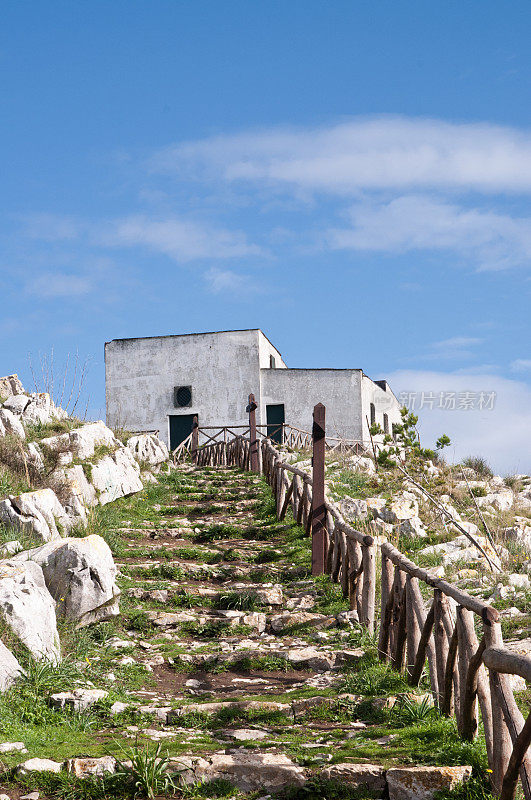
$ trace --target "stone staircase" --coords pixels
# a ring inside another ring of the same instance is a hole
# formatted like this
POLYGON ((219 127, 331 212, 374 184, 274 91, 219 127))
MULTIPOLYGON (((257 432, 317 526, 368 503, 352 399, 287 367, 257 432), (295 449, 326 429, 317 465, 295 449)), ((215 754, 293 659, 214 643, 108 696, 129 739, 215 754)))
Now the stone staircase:
MULTIPOLYGON (((172 473, 171 494, 163 503, 148 504, 140 520, 120 519, 112 531, 121 543, 117 556, 122 594, 122 627, 102 637, 101 649, 106 666, 104 694, 112 701, 114 684, 121 669, 138 670, 137 685, 127 690, 127 699, 106 703, 102 728, 107 754, 113 754, 113 742, 162 742, 184 782, 227 780, 243 792, 279 793, 291 785, 336 781, 355 790, 360 787, 401 800, 415 796, 406 787, 425 782, 427 798, 434 789, 449 788, 471 773, 459 753, 452 767, 440 767, 429 745, 410 756, 396 730, 404 721, 389 726, 389 712, 408 691, 396 673, 380 688, 364 685, 363 673, 375 668, 374 643, 367 638, 328 579, 310 576, 310 542, 294 521, 277 522, 268 486, 257 476, 234 469, 180 467, 172 473)), ((55 708, 69 704, 81 713, 105 699, 91 687, 50 697, 55 708)), ((79 775, 110 768, 102 756, 73 760, 69 768, 79 775)), ((408 705, 423 701, 421 696, 410 695, 408 705)))

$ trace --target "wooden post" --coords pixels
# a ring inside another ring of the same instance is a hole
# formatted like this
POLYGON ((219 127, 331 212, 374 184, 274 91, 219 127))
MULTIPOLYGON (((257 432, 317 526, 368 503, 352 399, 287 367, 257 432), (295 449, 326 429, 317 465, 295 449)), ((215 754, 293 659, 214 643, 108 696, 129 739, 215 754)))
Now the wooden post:
POLYGON ((438 691, 438 708, 442 708, 444 699, 445 673, 449 650, 449 643, 444 621, 447 603, 447 600, 441 589, 435 588, 433 605, 434 607, 434 629, 433 627, 435 646, 437 675, 438 691))
POLYGON ((197 464, 198 442, 198 417, 196 414, 193 419, 192 428, 192 435, 191 454, 193 463, 197 464))
POLYGON ((378 647, 378 654, 381 661, 389 661, 389 630, 390 614, 386 612, 389 597, 391 593, 393 581, 393 565, 390 559, 386 555, 382 553, 381 562, 381 610, 380 627, 378 647))
MULTIPOLYGON (((508 766, 512 748, 510 736, 504 717, 503 710, 498 693, 500 688, 505 688, 506 675, 501 676, 493 670, 489 670, 489 680, 492 715, 492 726, 494 739, 493 754, 493 761, 490 765, 493 771, 492 776, 492 784, 494 792, 500 795, 504 776, 508 766)), ((503 646, 500 622, 484 621, 484 635, 486 648, 503 646)))
POLYGON ((258 444, 257 440, 256 423, 256 413, 257 403, 256 405, 254 394, 250 393, 248 400, 248 405, 246 409, 249 415, 250 443, 250 469, 254 472, 259 472, 258 444))
POLYGON ((406 577, 406 594, 407 614, 406 625, 407 629, 406 636, 406 650, 407 656, 406 660, 408 680, 410 682, 413 675, 420 639, 421 632, 415 608, 415 604, 417 601, 417 596, 413 587, 414 582, 418 585, 417 579, 408 574, 406 577))
POLYGON ((319 403, 314 407, 312 437, 313 442, 312 475, 313 480, 312 495, 312 575, 320 575, 324 573, 326 558, 325 498, 325 406, 319 403))

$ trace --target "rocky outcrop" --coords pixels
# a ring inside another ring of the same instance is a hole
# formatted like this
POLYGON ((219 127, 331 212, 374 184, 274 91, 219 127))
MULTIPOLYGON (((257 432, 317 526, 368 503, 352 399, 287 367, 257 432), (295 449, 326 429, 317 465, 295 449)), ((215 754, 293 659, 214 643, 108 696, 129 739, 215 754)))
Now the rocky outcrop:
POLYGON ((0 640, 0 693, 5 692, 16 680, 22 673, 22 669, 19 663, 15 657, 0 640))
POLYGON ((36 658, 45 658, 56 662, 60 657, 60 646, 55 613, 55 603, 46 586, 42 570, 38 564, 31 562, 23 563, 12 561, 0 562, 0 616, 4 622, 36 658))
POLYGON ((280 790, 287 786, 301 786, 306 782, 305 770, 283 754, 275 753, 232 752, 234 753, 214 753, 207 758, 197 757, 183 757, 179 759, 180 780, 187 785, 199 781, 228 780, 243 792, 266 791, 280 790))
POLYGON ((24 389, 20 380, 19 379, 17 374, 13 374, 5 377, 0 377, 0 402, 5 400, 13 395, 22 394, 24 393, 24 389))
POLYGON ((343 763, 339 763, 323 770, 320 777, 325 780, 335 781, 343 784, 345 783, 354 788, 366 789, 376 792, 381 793, 385 788, 386 783, 385 770, 382 766, 369 764, 343 763))
POLYGON ((93 485, 98 495, 99 503, 103 505, 113 501, 121 497, 129 495, 142 490, 143 486, 140 476, 140 467, 129 449, 122 446, 111 455, 107 455, 94 464, 91 472, 93 485))
POLYGON ((168 460, 169 456, 169 452, 165 443, 153 434, 142 434, 130 437, 127 441, 127 447, 131 452, 137 461, 146 463, 152 466, 156 466, 168 460))
POLYGON ((2 407, 0 410, 0 426, 1 424, 0 432, 2 435, 13 434, 21 439, 25 439, 25 430, 19 418, 10 410, 8 408, 2 407))
POLYGON ((55 436, 42 439, 40 444, 52 449, 70 453, 70 462, 74 458, 81 460, 88 460, 94 456, 96 447, 101 446, 112 448, 118 447, 122 444, 117 440, 112 430, 107 427, 103 421, 85 424, 71 431, 55 436))
POLYGON ((4 402, 3 407, 13 413, 19 420, 24 425, 40 424, 44 425, 55 419, 63 419, 67 417, 67 413, 63 409, 56 406, 48 393, 40 393, 22 394, 18 393, 11 396, 4 402))
POLYGON ((0 522, 7 526, 16 528, 32 535, 45 542, 59 538, 63 532, 68 532, 72 526, 72 521, 59 501, 52 489, 47 488, 21 494, 16 497, 11 495, 5 500, 0 501, 0 522))
POLYGON ((436 792, 452 790, 459 784, 468 779, 472 772, 472 766, 455 766, 451 767, 437 766, 413 766, 415 767, 394 768, 388 769, 386 774, 389 796, 389 800, 431 800, 436 792))
POLYGON ((20 553, 11 560, 17 563, 28 561, 35 563, 42 569, 43 578, 49 592, 56 602, 57 617, 75 621, 81 626, 108 619, 119 614, 119 599, 120 591, 116 584, 117 571, 110 549, 102 537, 94 534, 84 538, 69 538, 51 542, 40 547, 20 553))
POLYGON ((54 472, 54 477, 58 478, 63 487, 64 503, 65 511, 72 520, 74 524, 78 522, 85 526, 87 522, 87 508, 90 508, 97 504, 97 496, 96 491, 93 486, 88 480, 82 465, 77 464, 72 466, 60 468, 54 472))

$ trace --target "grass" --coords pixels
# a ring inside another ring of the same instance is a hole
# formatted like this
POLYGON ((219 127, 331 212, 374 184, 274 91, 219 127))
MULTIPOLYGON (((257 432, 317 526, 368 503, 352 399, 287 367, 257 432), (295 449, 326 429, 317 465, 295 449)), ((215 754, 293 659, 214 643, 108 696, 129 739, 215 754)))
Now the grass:
POLYGON ((483 457, 477 456, 468 456, 462 460, 462 466, 473 470, 479 476, 483 478, 493 478, 493 473, 487 461, 483 457))

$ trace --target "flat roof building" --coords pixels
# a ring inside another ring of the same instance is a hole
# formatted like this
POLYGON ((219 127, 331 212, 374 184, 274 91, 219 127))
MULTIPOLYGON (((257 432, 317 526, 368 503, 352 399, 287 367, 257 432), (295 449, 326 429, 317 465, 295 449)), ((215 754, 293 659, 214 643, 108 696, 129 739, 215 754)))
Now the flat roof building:
POLYGON ((368 423, 378 422, 384 430, 392 432, 392 424, 400 422, 400 405, 385 381, 373 381, 359 369, 288 369, 281 354, 259 329, 228 331, 113 340, 105 344, 106 394, 107 425, 134 430, 159 430, 159 434, 173 450, 191 431, 193 417, 197 414, 200 426, 247 425, 246 407, 248 394, 254 393, 257 404, 257 423, 274 427, 284 422, 307 431, 311 431, 313 406, 319 402, 325 403, 327 411, 327 434, 369 443, 368 423))

